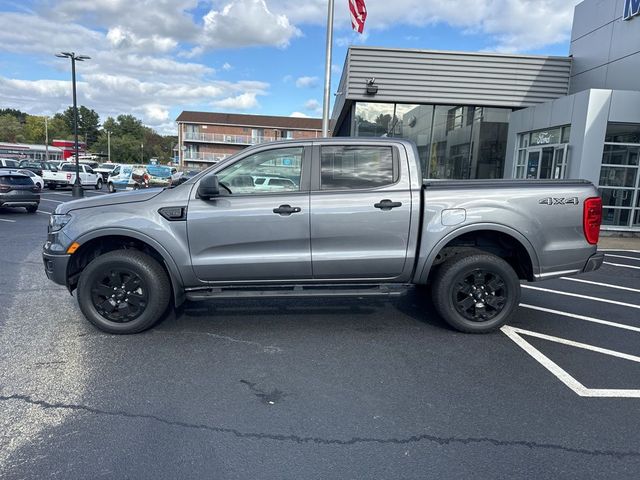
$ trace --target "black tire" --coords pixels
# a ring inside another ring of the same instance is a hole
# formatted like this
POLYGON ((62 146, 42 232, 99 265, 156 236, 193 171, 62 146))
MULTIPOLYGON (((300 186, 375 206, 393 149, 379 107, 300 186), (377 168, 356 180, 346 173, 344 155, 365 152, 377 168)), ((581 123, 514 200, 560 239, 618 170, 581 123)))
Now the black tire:
POLYGON ((51 190, 55 190, 57 186, 58 185, 53 184, 49 184, 48 187, 51 190))
POLYGON ((116 191, 115 187, 112 182, 109 182, 107 185, 107 189, 109 193, 115 193, 116 191))
POLYGON ((116 250, 102 255, 93 260, 82 272, 78 282, 77 295, 79 306, 86 318, 99 329, 112 334, 131 334, 141 332, 151 327, 161 319, 170 302, 171 290, 169 279, 161 265, 154 259, 145 253, 134 250, 116 250))
POLYGON ((517 274, 506 261, 494 255, 485 252, 456 256, 445 262, 436 274, 433 284, 432 295, 434 306, 442 318, 453 328, 466 333, 487 333, 497 330, 507 322, 520 302, 520 283, 517 274))
POLYGON ((103 186, 103 183, 102 178, 98 178, 97 182, 95 186, 96 191, 97 190, 101 190, 103 186))
POLYGON ((31 214, 36 213, 37 209, 38 209, 38 205, 32 205, 25 207, 27 212, 31 214))
POLYGON ((140 187, 138 183, 134 183, 133 188, 133 190, 138 190, 140 187))

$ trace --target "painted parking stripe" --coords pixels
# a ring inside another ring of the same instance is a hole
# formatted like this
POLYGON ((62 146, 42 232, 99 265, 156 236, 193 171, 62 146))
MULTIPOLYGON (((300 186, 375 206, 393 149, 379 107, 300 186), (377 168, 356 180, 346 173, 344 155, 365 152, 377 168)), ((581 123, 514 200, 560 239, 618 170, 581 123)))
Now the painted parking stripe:
POLYGON ((42 201, 54 202, 55 203, 64 203, 64 202, 56 200, 55 200, 44 198, 39 199, 42 201))
POLYGON ((640 261, 640 257, 634 257, 611 254, 608 254, 607 252, 606 257, 613 257, 617 258, 628 259, 638 261, 640 261))
POLYGON ((41 210, 37 210, 37 212, 43 214, 50 215, 53 213, 51 212, 41 210))
POLYGON ((616 289, 633 292, 640 293, 640 289, 638 289, 622 286, 586 280, 580 278, 566 277, 562 277, 560 279, 575 282, 582 283, 616 289))
POLYGON ((579 294, 568 292, 560 291, 539 287, 528 285, 521 285, 522 288, 545 292, 568 296, 590 300, 595 301, 612 304, 631 308, 640 309, 640 305, 633 304, 595 297, 579 294))
POLYGON ((0 221, 9 222, 9 223, 13 223, 17 222, 15 220, 5 219, 0 219, 0 221))
POLYGON ((598 251, 603 252, 621 252, 636 253, 640 253, 640 250, 632 249, 631 250, 627 249, 621 249, 607 248, 603 248, 605 249, 598 248, 598 251))
POLYGON ((607 262, 603 262, 603 264, 618 267, 636 269, 640 269, 640 266, 635 266, 622 264, 607 262))
POLYGON ((500 329, 503 333, 537 361, 563 383, 578 395, 584 397, 591 397, 636 398, 640 398, 640 390, 634 389, 591 389, 586 387, 573 377, 556 363, 524 339, 523 336, 530 336, 573 347, 583 349, 640 363, 640 357, 635 356, 569 340, 509 326, 505 325, 500 329))
POLYGON ((541 307, 522 303, 518 306, 528 309, 534 310, 566 317, 589 322, 635 332, 640 333, 640 327, 633 326, 609 321, 587 316, 541 307))

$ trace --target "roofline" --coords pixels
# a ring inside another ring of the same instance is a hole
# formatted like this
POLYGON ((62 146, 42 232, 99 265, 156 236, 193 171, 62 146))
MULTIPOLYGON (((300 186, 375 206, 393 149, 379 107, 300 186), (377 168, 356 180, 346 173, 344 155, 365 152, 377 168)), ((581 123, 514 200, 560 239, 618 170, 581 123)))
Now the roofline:
POLYGON ((390 51, 403 52, 440 54, 459 55, 465 55, 487 57, 525 58, 528 59, 543 59, 566 60, 571 60, 571 57, 567 56, 535 55, 527 55, 503 53, 484 52, 441 50, 418 49, 412 48, 386 47, 364 46, 350 46, 348 50, 352 50, 390 51))
MULTIPOLYGON (((272 125, 249 125, 234 123, 205 122, 188 121, 182 120, 175 120, 179 124, 185 123, 194 124, 204 124, 208 125, 229 126, 241 127, 250 128, 258 128, 281 129, 299 130, 310 131, 322 131, 322 128, 314 129, 316 128, 309 128, 287 127, 275 127, 272 125)), ((295 118, 294 116, 290 118, 295 118)), ((316 120, 321 120, 320 118, 316 120)), ((317 119, 311 118, 315 120, 317 119)))

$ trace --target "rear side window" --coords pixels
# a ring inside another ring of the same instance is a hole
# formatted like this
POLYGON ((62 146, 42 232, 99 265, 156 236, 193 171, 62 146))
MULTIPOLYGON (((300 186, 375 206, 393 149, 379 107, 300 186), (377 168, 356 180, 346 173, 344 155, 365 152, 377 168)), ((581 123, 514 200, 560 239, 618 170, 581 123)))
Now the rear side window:
POLYGON ((33 181, 29 177, 23 176, 0 176, 0 184, 7 185, 33 185, 33 181))
POLYGON ((16 161, 7 159, 3 159, 0 163, 0 165, 3 164, 8 167, 18 167, 19 163, 16 161))
POLYGON ((75 170, 75 165, 69 164, 65 164, 64 166, 63 164, 61 170, 63 171, 70 172, 74 172, 75 170))
POLYGON ((394 164, 391 146, 326 146, 321 148, 321 190, 366 189, 380 187, 394 183, 394 164))

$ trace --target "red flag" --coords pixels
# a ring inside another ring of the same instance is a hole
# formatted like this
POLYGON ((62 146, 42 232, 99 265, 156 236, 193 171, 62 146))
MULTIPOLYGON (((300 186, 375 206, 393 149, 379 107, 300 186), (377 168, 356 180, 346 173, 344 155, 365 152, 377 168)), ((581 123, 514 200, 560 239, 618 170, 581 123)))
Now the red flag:
POLYGON ((364 26, 367 15, 367 12, 364 0, 348 0, 351 17, 352 28, 356 31, 361 34, 363 33, 364 26))

